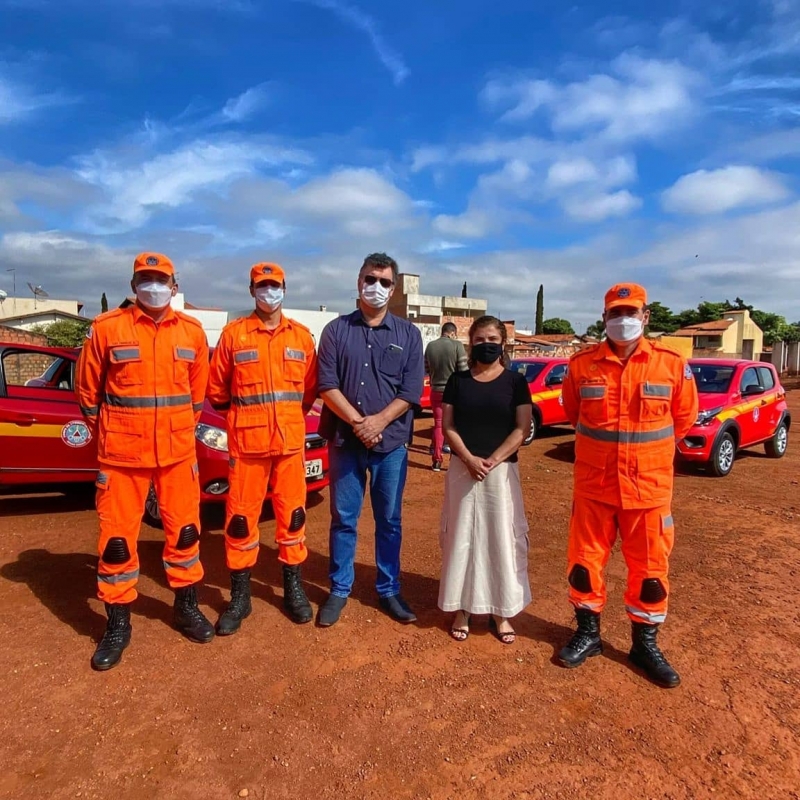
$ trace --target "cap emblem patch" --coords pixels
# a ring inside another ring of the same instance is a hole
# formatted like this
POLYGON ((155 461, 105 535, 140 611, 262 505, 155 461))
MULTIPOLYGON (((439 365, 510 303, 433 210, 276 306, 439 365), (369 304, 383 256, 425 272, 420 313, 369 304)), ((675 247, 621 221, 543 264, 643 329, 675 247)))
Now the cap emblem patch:
POLYGON ((149 266, 157 266, 159 262, 157 258, 153 256, 149 256, 146 260, 146 265, 149 266))
POLYGON ((618 297, 621 298, 626 298, 630 296, 631 292, 629 288, 625 287, 618 289, 618 297))

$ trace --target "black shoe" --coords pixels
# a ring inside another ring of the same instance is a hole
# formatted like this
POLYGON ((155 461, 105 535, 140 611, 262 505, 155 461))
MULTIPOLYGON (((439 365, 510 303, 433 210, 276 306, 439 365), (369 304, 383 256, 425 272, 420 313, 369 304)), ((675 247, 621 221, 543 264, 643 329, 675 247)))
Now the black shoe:
POLYGON ((298 624, 310 623, 313 617, 313 611, 302 586, 301 579, 301 565, 292 566, 284 564, 283 569, 284 597, 283 604, 291 619, 298 624))
POLYGON ((199 643, 208 643, 214 638, 214 627, 199 609, 197 602, 196 584, 175 590, 174 613, 173 619, 175 628, 192 641, 199 643))
POLYGON ((659 625, 632 622, 632 646, 629 656, 629 660, 644 671, 653 682, 664 688, 674 688, 680 685, 680 677, 668 662, 658 646, 656 640, 659 625))
POLYGON ((432 471, 437 472, 441 472, 442 468, 442 461, 433 461, 432 466, 432 471))
POLYGON ((338 596, 331 593, 325 603, 320 607, 318 615, 318 624, 322 627, 329 627, 333 625, 338 621, 342 611, 347 603, 347 598, 338 596))
POLYGON ((380 607, 388 613, 394 620, 404 623, 411 623, 417 620, 416 616, 403 599, 401 594, 379 598, 380 607))
POLYGON ((108 619, 105 632, 95 651, 91 660, 91 665, 93 669, 100 671, 110 670, 120 662, 124 650, 130 643, 132 627, 130 620, 130 608, 128 604, 111 604, 105 603, 105 607, 108 619))
POLYGON ((600 614, 586 609, 576 608, 575 612, 577 623, 577 629, 569 641, 560 651, 557 657, 562 666, 572 668, 580 666, 589 657, 600 655, 604 651, 600 634, 600 614))
POLYGON ((251 569, 246 569, 230 571, 231 589, 231 599, 229 605, 220 617, 216 626, 216 633, 221 636, 231 635, 238 631, 241 626, 242 621, 250 615, 252 611, 250 585, 251 569))

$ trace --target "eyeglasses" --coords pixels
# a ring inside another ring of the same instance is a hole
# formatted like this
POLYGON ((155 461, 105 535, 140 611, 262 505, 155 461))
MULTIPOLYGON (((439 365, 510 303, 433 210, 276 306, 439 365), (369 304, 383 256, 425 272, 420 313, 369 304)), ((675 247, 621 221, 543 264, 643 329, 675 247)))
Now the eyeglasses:
POLYGON ((373 275, 368 275, 363 278, 365 284, 369 285, 373 285, 379 281, 382 287, 388 289, 393 286, 393 281, 387 278, 379 278, 373 275))

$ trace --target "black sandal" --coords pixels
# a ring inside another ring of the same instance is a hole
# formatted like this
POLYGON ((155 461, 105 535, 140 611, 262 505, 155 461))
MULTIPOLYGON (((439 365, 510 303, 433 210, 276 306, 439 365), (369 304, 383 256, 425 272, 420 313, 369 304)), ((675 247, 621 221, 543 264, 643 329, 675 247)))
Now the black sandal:
POLYGON ((464 618, 464 624, 467 627, 457 627, 454 625, 451 627, 449 632, 451 637, 458 642, 464 642, 469 636, 469 623, 470 615, 460 611, 456 614, 462 614, 464 618))
POLYGON ((516 633, 512 630, 510 631, 500 632, 497 622, 495 620, 494 616, 490 616, 489 625, 495 637, 504 645, 511 645, 515 643, 516 637, 516 633))

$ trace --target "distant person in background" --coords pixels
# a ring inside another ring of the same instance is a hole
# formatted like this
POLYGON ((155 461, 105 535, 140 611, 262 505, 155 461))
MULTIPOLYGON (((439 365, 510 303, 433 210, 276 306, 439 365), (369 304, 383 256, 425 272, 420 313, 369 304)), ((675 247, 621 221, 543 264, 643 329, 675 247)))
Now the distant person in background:
POLYGON ((444 447, 444 437, 442 425, 442 397, 449 378, 455 372, 465 371, 468 367, 466 351, 462 343, 456 339, 457 328, 451 321, 442 325, 440 338, 429 343, 425 351, 425 366, 430 377, 431 391, 431 406, 434 418, 432 464, 433 471, 440 472, 442 467, 444 447))
POLYGON ((482 316, 471 325, 469 371, 452 373, 445 389, 442 406, 444 431, 454 455, 447 474, 441 524, 442 568, 438 606, 444 611, 456 611, 450 635, 459 642, 468 638, 470 614, 492 614, 491 623, 500 642, 512 645, 516 635, 509 621, 532 601, 528 573, 528 527, 524 508, 516 454, 531 426, 532 405, 529 387, 523 375, 505 368, 503 351, 507 338, 506 327, 494 316, 482 316))

